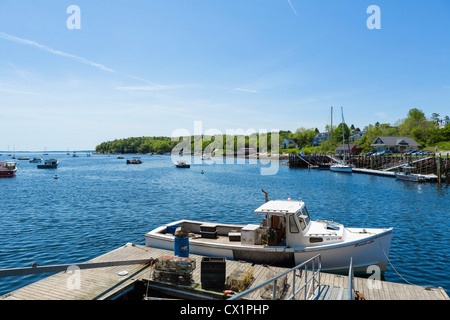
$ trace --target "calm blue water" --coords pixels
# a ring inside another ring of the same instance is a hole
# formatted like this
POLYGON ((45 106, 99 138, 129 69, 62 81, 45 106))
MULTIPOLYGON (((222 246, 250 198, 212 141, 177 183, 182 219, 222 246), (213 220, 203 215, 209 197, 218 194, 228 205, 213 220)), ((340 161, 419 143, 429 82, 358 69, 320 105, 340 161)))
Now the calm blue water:
MULTIPOLYGON (((305 201, 312 219, 334 220, 350 227, 394 227, 390 259, 395 270, 389 265, 385 275, 387 281, 406 283, 395 271, 408 281, 420 286, 442 286, 448 293, 450 289, 449 263, 450 189, 447 185, 407 183, 388 178, 357 174, 342 174, 316 170, 294 169, 281 165, 276 175, 262 176, 258 164, 209 164, 194 165, 189 169, 176 169, 168 156, 142 156, 143 165, 127 165, 115 156, 79 154, 77 159, 63 153, 49 154, 61 162, 57 170, 39 170, 34 163, 17 160, 19 168, 16 178, 0 179, 1 202, 0 207, 0 268, 29 267, 34 261, 40 265, 67 264, 84 262, 130 242, 143 244, 144 234, 157 226, 182 218, 233 223, 258 223, 252 211, 264 202, 263 188, 269 192, 270 199, 300 198, 305 201), (52 179, 55 174, 59 176, 58 180, 52 179)), ((49 275, 0 278, 0 294, 4 294, 49 275)), ((38 154, 17 154, 16 157, 25 156, 33 157, 38 154)), ((7 158, 4 153, 0 161, 7 158)))

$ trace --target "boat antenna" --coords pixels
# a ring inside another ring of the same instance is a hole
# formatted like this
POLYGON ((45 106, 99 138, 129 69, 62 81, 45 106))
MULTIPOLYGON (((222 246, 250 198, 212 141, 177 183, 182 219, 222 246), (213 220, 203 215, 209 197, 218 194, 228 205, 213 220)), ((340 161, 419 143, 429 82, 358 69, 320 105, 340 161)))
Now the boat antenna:
POLYGON ((263 189, 262 188, 262 192, 265 193, 265 202, 266 202, 270 201, 268 199, 268 192, 267 192, 263 189))

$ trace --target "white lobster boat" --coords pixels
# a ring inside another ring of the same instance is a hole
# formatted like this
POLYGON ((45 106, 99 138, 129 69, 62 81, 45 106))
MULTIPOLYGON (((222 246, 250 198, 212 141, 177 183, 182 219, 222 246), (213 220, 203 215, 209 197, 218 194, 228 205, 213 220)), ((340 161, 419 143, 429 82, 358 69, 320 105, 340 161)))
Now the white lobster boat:
POLYGON ((422 176, 418 174, 413 173, 415 169, 415 168, 408 165, 406 165, 402 167, 402 170, 404 171, 396 172, 395 171, 395 176, 397 180, 401 180, 417 182, 424 182, 425 180, 426 179, 422 176))
POLYGON ((268 201, 266 197, 266 203, 255 210, 255 214, 264 216, 262 224, 237 225, 232 224, 212 223, 189 220, 180 220, 159 227, 145 234, 146 246, 173 250, 175 239, 172 230, 180 226, 189 231, 189 253, 240 260, 271 265, 290 266, 295 266, 319 254, 321 255, 321 267, 324 272, 347 273, 351 257, 356 274, 367 274, 368 266, 377 266, 380 273, 384 273, 387 265, 393 229, 373 228, 348 228, 335 222, 318 220, 311 221, 305 205, 303 201, 281 200, 268 201))

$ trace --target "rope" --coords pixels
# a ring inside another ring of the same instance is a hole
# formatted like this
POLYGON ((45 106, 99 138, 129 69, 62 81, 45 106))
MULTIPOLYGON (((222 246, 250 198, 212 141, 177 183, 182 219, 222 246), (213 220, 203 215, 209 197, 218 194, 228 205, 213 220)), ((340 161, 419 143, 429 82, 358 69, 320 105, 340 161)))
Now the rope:
POLYGON ((400 274, 396 269, 391 262, 382 245, 381 242, 380 238, 378 238, 378 241, 383 252, 388 262, 398 276, 406 282, 411 285, 416 285, 407 280, 401 275, 400 274))
POLYGON ((377 239, 380 241, 378 241, 383 252, 386 257, 387 260, 390 265, 398 276, 402 279, 407 283, 411 285, 413 285, 425 288, 427 290, 428 290, 434 287, 432 286, 418 285, 411 282, 406 279, 401 275, 400 274, 393 265, 386 253, 381 243, 380 239, 377 239))
MULTIPOLYGON (((409 281, 402 276, 393 265, 391 261, 385 251, 381 243, 381 242, 380 238, 377 238, 380 246, 389 264, 397 275, 408 284, 422 287, 427 288, 431 288, 431 286, 423 286, 417 285, 409 281)), ((347 231, 354 233, 352 231, 347 229, 347 231)), ((374 233, 366 232, 370 234, 376 234, 374 233)))

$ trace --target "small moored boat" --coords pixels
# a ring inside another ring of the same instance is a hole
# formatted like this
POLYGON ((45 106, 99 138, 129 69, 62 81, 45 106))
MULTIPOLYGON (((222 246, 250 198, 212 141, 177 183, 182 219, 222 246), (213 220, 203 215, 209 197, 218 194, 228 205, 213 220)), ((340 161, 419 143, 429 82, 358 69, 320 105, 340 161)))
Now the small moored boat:
POLYGON ((17 165, 15 162, 7 161, 3 161, 5 162, 0 162, 0 177, 12 177, 16 174, 17 170, 17 165))
POLYGON ((406 165, 402 167, 402 171, 400 172, 395 172, 395 176, 397 180, 411 181, 416 182, 424 182, 425 180, 425 178, 423 176, 413 173, 415 169, 415 168, 408 165, 406 165))
POLYGON ((34 157, 33 159, 28 162, 33 163, 40 163, 42 162, 42 158, 40 157, 34 157))
POLYGON ((40 165, 37 165, 37 168, 40 169, 56 169, 59 163, 56 159, 49 159, 44 161, 44 164, 40 165))
POLYGON ((330 171, 338 172, 351 173, 352 173, 353 169, 354 166, 350 164, 347 164, 343 162, 339 163, 337 163, 330 166, 330 171))
POLYGON ((126 162, 128 164, 141 164, 143 163, 140 157, 133 157, 133 159, 129 160, 128 158, 126 162))
POLYGON ((394 228, 349 228, 334 222, 321 220, 311 221, 309 214, 303 201, 281 200, 268 201, 266 197, 266 202, 254 211, 255 215, 263 215, 263 224, 249 224, 245 225, 217 223, 211 223, 189 220, 180 220, 159 227, 145 234, 146 246, 174 250, 174 235, 169 231, 179 227, 189 231, 189 252, 196 254, 205 255, 272 265, 288 266, 296 266, 320 253, 322 270, 328 272, 343 273, 348 271, 350 261, 352 257, 355 273, 366 274, 368 266, 377 266, 382 274, 386 270, 392 235, 394 228))
POLYGON ((190 165, 185 162, 187 161, 183 160, 180 160, 174 165, 178 168, 190 168, 190 165))
POLYGON ((318 169, 321 170, 330 170, 330 168, 332 164, 333 163, 329 163, 325 164, 318 164, 318 169))

